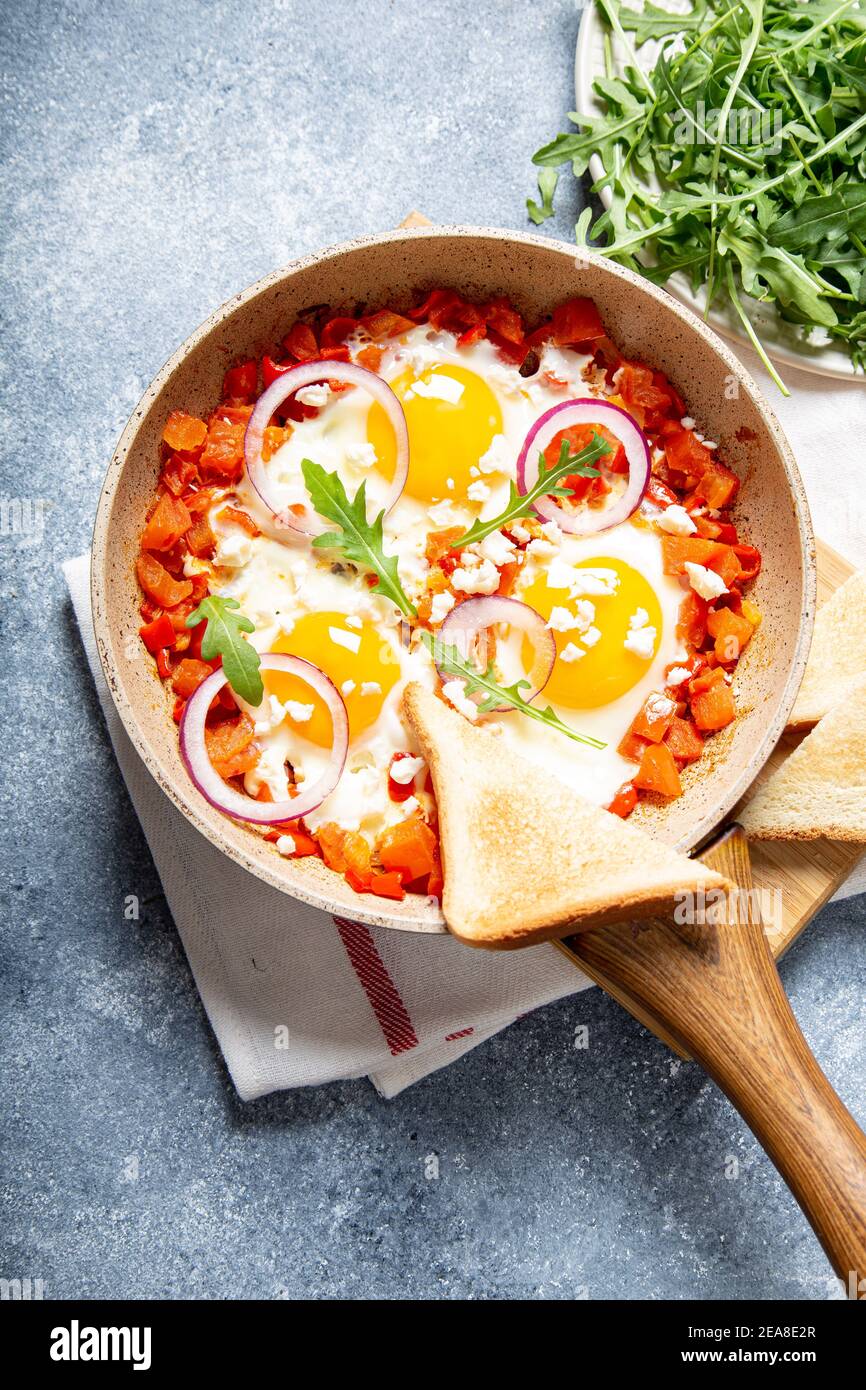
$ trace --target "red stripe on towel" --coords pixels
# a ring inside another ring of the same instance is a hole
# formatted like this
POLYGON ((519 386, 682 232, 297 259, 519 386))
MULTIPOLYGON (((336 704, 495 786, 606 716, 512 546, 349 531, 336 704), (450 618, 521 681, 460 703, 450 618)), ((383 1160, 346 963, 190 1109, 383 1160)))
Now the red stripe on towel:
POLYGON ((391 1054, 396 1056, 417 1046, 418 1039, 404 1003, 377 950, 369 929, 362 924, 335 916, 334 920, 350 960, 380 1025, 391 1054))

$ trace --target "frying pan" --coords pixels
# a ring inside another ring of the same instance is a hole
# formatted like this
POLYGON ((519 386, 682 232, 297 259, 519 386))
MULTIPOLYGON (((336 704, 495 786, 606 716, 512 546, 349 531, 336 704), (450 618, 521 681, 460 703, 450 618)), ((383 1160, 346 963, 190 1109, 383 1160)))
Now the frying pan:
POLYGON ((92 555, 92 603, 97 644, 112 696, 133 743, 163 790, 204 835, 237 862, 273 886, 314 906, 375 925, 433 933, 446 930, 439 909, 409 895, 401 904, 359 895, 318 859, 286 860, 270 845, 210 807, 191 784, 181 761, 168 698, 136 636, 140 625, 134 563, 147 506, 154 492, 163 424, 173 408, 206 416, 217 402, 225 367, 235 357, 269 351, 303 310, 321 304, 355 313, 361 305, 408 307, 418 293, 436 286, 449 286, 477 300, 505 293, 532 323, 572 294, 594 299, 611 336, 626 355, 665 371, 686 401, 689 410, 744 480, 735 511, 739 532, 762 551, 764 563, 754 591, 764 621, 737 667, 739 719, 711 741, 702 761, 684 774, 685 795, 668 807, 641 805, 634 817, 646 831, 687 851, 704 842, 745 792, 777 741, 795 697, 808 653, 815 603, 815 548, 804 490, 789 445, 757 386, 718 337, 670 296, 629 271, 595 256, 576 258, 574 247, 536 236, 465 226, 400 230, 335 247, 278 270, 223 305, 180 347, 151 384, 122 434, 99 501, 92 555))
MULTIPOLYGON (((754 594, 764 619, 737 669, 739 718, 708 744, 708 753, 684 775, 684 796, 666 808, 641 804, 634 817, 649 834, 687 851, 700 846, 703 858, 745 889, 750 885, 748 847, 737 827, 714 834, 755 778, 784 728, 805 667, 814 616, 816 580, 814 543, 805 495, 791 450, 770 408, 733 354, 690 310, 627 270, 542 237, 467 227, 425 227, 350 242, 277 270, 217 310, 176 352, 150 386, 121 436, 100 497, 92 553, 92 604, 97 644, 111 693, 132 742, 165 792, 202 834, 238 863, 281 891, 330 912, 388 928, 435 933, 445 930, 439 910, 413 900, 372 905, 317 859, 284 860, 266 843, 213 810, 194 790, 181 763, 168 699, 136 637, 140 622, 134 564, 145 513, 155 485, 163 423, 172 408, 208 415, 230 359, 269 350, 304 309, 325 305, 355 314, 362 306, 407 308, 418 293, 439 286, 453 287, 474 300, 506 294, 532 323, 572 294, 594 299, 610 334, 625 354, 663 370, 744 481, 734 512, 739 531, 764 554, 754 594)), ((698 1060, 744 1116, 793 1192, 852 1297, 866 1284, 866 1139, 816 1063, 790 1009, 761 926, 749 897, 727 925, 660 921, 583 933, 564 948, 587 973, 682 1054, 698 1060)))

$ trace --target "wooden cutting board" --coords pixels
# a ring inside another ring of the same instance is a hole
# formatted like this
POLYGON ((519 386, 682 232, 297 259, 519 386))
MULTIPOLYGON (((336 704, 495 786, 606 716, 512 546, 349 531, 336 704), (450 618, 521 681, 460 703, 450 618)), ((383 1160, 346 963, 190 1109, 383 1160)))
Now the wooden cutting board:
MULTIPOLYGON (((765 918, 764 931, 775 958, 779 959, 853 870, 864 852, 862 846, 822 839, 811 841, 761 841, 750 844, 751 879, 754 889, 773 895, 775 910, 772 920, 765 918)), ((667 1033, 613 982, 570 947, 570 938, 557 944, 581 971, 591 977, 681 1057, 687 1055, 667 1033)), ((817 596, 819 607, 854 571, 854 567, 823 542, 817 541, 817 596)), ((805 735, 785 734, 753 785, 753 791, 784 761, 805 735)))

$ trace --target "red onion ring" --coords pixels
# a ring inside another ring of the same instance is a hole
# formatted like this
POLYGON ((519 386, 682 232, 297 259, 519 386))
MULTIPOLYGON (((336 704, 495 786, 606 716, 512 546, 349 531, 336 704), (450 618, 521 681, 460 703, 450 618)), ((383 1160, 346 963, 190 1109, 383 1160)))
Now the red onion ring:
POLYGON ((312 509, 307 507, 302 515, 275 505, 262 454, 264 432, 275 412, 286 399, 304 386, 334 380, 364 389, 381 405, 393 427, 396 441, 396 460, 394 476, 383 503, 386 514, 391 510, 402 493, 408 475, 409 459, 408 429, 401 402, 388 384, 375 373, 352 363, 316 360, 299 364, 280 375, 261 395, 249 420, 244 439, 244 450, 247 473, 254 490, 275 518, 277 525, 307 535, 319 535, 326 529, 312 509))
POLYGON ((628 486, 621 497, 604 509, 584 508, 573 513, 560 506, 555 498, 547 496, 539 498, 534 505, 537 512, 548 520, 553 520, 567 533, 588 535, 608 529, 627 520, 641 502, 650 478, 651 456, 648 442, 633 418, 624 410, 608 402, 592 398, 581 398, 559 403, 546 412, 534 423, 523 444, 517 463, 518 487, 523 494, 531 490, 538 478, 538 457, 560 431, 575 425, 602 425, 623 444, 629 468, 628 486))
MULTIPOLYGON (((543 617, 531 606, 513 598, 495 595, 468 599, 453 608, 440 626, 437 640, 443 640, 457 647, 465 660, 471 655, 472 641, 478 634, 494 624, 503 623, 525 632, 532 642, 536 653, 536 659, 529 677, 532 688, 523 698, 530 700, 541 691, 551 675, 556 657, 556 646, 553 634, 546 626, 543 617)), ((437 661, 437 669, 443 681, 452 678, 444 673, 437 661)), ((499 706, 490 712, 506 712, 510 706, 499 706)))
POLYGON ((202 683, 186 703, 179 728, 180 751, 191 779, 208 802, 219 810, 238 819, 264 824, 295 820, 316 808, 337 786, 345 763, 349 736, 347 711, 341 696, 331 681, 319 668, 300 658, 284 653, 268 653, 261 656, 261 669, 281 671, 298 677, 310 686, 326 703, 332 718, 333 739, 328 766, 322 776, 295 797, 281 802, 258 802, 230 787, 215 769, 208 754, 205 738, 205 719, 212 701, 228 681, 223 669, 218 669, 202 683))

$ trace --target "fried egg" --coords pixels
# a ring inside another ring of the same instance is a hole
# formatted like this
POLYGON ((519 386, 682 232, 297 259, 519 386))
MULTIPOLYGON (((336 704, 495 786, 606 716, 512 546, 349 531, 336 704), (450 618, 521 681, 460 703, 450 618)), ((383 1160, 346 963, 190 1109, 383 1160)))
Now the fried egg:
MULTIPOLYGON (((581 744, 513 711, 484 718, 507 745, 604 806, 635 770, 616 747, 647 695, 664 686, 664 668, 685 655, 675 630, 683 587, 663 572, 659 534, 634 520, 602 534, 577 538, 548 523, 523 553, 512 596, 536 609, 553 634, 557 657, 537 704, 548 705, 572 728, 607 745, 600 750, 581 744)), ((418 752, 400 714, 400 698, 409 679, 436 688, 439 678, 427 649, 407 632, 396 609, 335 553, 316 550, 305 536, 278 532, 255 492, 243 481, 236 492, 263 532, 251 538, 212 511, 211 522, 218 539, 211 589, 235 597, 257 628, 250 638, 259 651, 291 652, 321 668, 341 692, 348 712, 350 740, 345 771, 337 788, 306 821, 312 829, 328 821, 375 835, 416 810, 434 811, 422 770, 407 801, 394 801, 388 794, 388 774, 394 752, 418 752)), ((601 394, 601 384, 587 378, 588 358, 568 349, 544 348, 538 372, 526 379, 487 341, 460 348, 451 334, 422 325, 385 344, 379 372, 402 402, 409 432, 410 464, 406 488, 384 521, 385 549, 396 556, 401 581, 411 601, 423 596, 430 568, 424 552, 431 532, 499 515, 507 501, 522 443, 532 423, 546 410, 570 396, 601 394)), ((393 475, 396 452, 393 431, 384 411, 362 389, 317 393, 318 414, 298 424, 267 465, 281 506, 306 500, 300 461, 306 457, 339 474, 351 496, 365 480, 371 518, 393 475)), ((331 742, 331 717, 319 696, 298 677, 269 671, 262 706, 250 712, 262 757, 244 780, 248 793, 285 800, 290 782, 318 777, 331 742)), ((514 543, 499 531, 465 553, 452 582, 456 600, 497 586, 500 566, 514 553, 514 543)), ((498 653, 511 681, 533 666, 534 652, 524 637, 504 633, 498 653)), ((353 355, 365 345, 361 338, 347 343, 353 355)))

